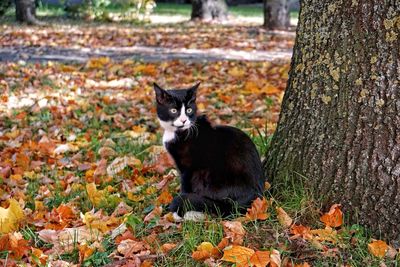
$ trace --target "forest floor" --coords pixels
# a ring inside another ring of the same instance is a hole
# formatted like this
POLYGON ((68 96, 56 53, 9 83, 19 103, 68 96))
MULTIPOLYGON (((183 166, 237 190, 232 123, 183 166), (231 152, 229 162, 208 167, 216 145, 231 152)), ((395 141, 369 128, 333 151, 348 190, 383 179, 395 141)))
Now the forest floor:
POLYGON ((268 190, 273 184, 266 183, 265 197, 254 202, 246 214, 223 218, 208 215, 202 221, 178 220, 166 211, 166 207, 179 190, 178 174, 160 142, 162 133, 156 118, 152 82, 170 88, 188 86, 201 81, 197 102, 200 112, 208 115, 214 123, 238 126, 252 137, 261 155, 265 155, 270 137, 275 129, 288 76, 290 56, 294 41, 294 33, 268 32, 258 26, 199 24, 182 23, 167 25, 70 24, 60 23, 45 27, 18 26, 11 23, 0 26, 0 136, 0 234, 0 264, 7 267, 25 263, 29 266, 111 266, 257 266, 375 266, 396 265, 397 252, 382 241, 373 240, 365 229, 358 225, 343 225, 344 219, 339 205, 335 205, 326 213, 320 211, 309 192, 294 180, 288 181, 287 190, 271 195, 268 190))

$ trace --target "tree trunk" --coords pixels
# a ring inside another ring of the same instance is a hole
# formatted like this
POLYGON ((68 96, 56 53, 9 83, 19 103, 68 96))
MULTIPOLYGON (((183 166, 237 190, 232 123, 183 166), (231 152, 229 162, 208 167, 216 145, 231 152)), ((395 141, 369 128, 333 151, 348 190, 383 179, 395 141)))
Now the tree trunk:
POLYGON ((191 19, 194 20, 198 19, 203 20, 209 21, 212 20, 218 20, 222 21, 227 19, 228 12, 227 11, 227 6, 225 2, 225 0, 192 0, 192 10, 191 19))
POLYGON ((289 0, 264 0, 264 27, 270 30, 284 30, 290 27, 290 23, 289 0))
POLYGON ((301 2, 300 16, 288 84, 284 98, 279 122, 265 161, 266 175, 276 184, 284 184, 288 174, 296 178, 305 177, 306 183, 326 206, 335 203, 341 203, 350 221, 360 223, 369 227, 377 234, 381 234, 393 241, 400 242, 400 67, 400 1, 396 0, 366 1, 328 0, 306 0, 301 2))
POLYGON ((0 2, 0 17, 5 14, 7 10, 11 5, 11 0, 2 0, 2 2, 0 2))
POLYGON ((16 10, 16 17, 17 21, 35 25, 39 25, 43 23, 39 21, 36 18, 36 8, 35 1, 33 0, 15 0, 16 10))

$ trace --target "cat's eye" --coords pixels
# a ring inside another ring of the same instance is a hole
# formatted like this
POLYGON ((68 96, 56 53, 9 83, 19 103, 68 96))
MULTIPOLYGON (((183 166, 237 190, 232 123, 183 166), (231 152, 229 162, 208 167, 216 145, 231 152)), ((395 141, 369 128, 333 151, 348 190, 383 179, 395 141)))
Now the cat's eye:
POLYGON ((177 109, 173 108, 169 110, 171 111, 170 112, 173 114, 177 113, 177 109))
POLYGON ((193 109, 191 108, 189 108, 185 111, 188 113, 192 113, 193 109))

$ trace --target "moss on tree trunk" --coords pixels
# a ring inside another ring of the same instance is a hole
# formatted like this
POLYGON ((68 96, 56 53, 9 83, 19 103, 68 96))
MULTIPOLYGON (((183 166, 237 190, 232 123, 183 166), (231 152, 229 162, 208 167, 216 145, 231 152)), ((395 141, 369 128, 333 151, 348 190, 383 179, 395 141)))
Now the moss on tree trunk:
POLYGON ((305 176, 308 184, 326 205, 341 202, 351 221, 368 226, 377 234, 381 234, 394 241, 400 242, 400 44, 400 0, 367 1, 355 0, 306 0, 301 3, 300 16, 288 84, 284 99, 279 123, 266 158, 265 167, 266 175, 276 183, 282 182, 287 173, 299 173, 305 176))

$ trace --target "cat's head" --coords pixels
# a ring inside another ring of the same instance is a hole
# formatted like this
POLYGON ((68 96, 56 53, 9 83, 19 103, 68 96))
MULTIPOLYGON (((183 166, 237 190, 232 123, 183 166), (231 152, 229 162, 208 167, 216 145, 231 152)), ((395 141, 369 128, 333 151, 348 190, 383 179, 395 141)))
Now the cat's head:
POLYGON ((196 102, 196 94, 199 83, 187 89, 173 90, 165 90, 155 83, 154 84, 154 88, 156 97, 157 107, 157 114, 161 125, 165 130, 173 132, 186 130, 190 128, 195 122, 197 109, 196 102))

